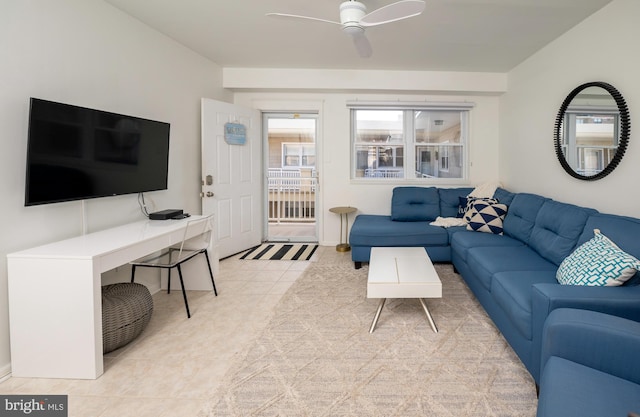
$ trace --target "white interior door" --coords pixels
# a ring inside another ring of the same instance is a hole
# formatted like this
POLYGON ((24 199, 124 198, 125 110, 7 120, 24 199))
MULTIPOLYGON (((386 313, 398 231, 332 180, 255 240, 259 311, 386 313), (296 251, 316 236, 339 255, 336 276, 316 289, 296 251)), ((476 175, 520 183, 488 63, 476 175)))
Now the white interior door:
POLYGON ((214 214, 214 244, 213 257, 219 259, 235 254, 261 243, 263 226, 262 213, 262 164, 261 117, 257 110, 214 100, 204 98, 201 105, 202 119, 202 210, 203 214, 214 214), (243 125, 246 129, 246 142, 242 144, 229 144, 225 138, 225 123, 243 125))

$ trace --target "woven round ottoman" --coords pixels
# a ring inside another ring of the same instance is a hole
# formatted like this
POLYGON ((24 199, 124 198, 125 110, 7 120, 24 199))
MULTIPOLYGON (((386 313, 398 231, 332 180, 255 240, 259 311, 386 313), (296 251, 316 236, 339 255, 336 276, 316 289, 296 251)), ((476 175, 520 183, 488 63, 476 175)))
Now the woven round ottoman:
POLYGON ((153 310, 153 302, 150 292, 144 285, 135 283, 119 283, 102 286, 102 313, 103 335, 103 353, 107 353, 126 345, 138 336, 146 327, 150 321, 153 310))

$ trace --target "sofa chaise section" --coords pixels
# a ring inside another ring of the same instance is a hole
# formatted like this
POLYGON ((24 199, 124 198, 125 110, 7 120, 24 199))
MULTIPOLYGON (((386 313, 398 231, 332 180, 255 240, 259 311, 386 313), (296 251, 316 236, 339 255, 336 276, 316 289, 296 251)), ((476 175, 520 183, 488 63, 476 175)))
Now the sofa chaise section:
MULTIPOLYGON (((461 188, 441 189, 434 187, 396 187, 393 191, 390 215, 372 215, 362 214, 357 216, 351 228, 349 242, 352 248, 352 259, 358 268, 362 262, 369 262, 371 247, 378 246, 384 247, 399 246, 420 246, 425 248, 432 261, 437 262, 449 262, 451 258, 450 236, 453 231, 437 226, 429 225, 438 217, 455 217, 459 209, 460 197, 465 198, 474 188, 461 188)), ((458 227, 449 229, 462 229, 458 227)))

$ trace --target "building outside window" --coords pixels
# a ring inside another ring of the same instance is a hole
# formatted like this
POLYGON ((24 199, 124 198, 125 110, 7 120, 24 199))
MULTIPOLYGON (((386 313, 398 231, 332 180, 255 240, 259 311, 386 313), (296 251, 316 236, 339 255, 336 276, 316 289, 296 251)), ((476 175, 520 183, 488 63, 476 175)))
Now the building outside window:
POLYGON ((423 105, 414 109, 404 105, 399 108, 372 105, 364 106, 360 103, 355 103, 351 106, 352 166, 352 178, 368 180, 400 179, 425 181, 445 178, 466 179, 467 172, 468 120, 471 104, 463 103, 459 106, 423 105))

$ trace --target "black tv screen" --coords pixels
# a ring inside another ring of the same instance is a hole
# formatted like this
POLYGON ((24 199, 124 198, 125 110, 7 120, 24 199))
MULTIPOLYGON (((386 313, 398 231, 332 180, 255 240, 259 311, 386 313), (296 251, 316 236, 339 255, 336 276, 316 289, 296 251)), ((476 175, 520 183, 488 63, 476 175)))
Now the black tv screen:
POLYGON ((26 206, 143 192, 167 189, 170 124, 162 122, 54 102, 31 97, 29 123, 25 202, 26 206))

